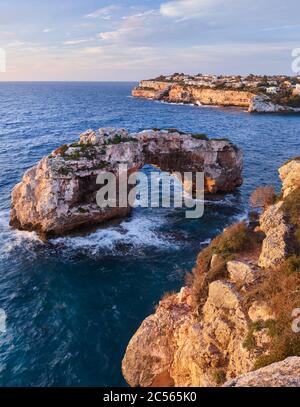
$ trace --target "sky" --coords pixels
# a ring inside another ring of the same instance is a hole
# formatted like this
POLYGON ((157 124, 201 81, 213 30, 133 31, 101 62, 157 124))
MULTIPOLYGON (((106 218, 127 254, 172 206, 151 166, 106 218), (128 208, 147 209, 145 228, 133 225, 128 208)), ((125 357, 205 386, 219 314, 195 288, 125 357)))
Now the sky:
POLYGON ((229 74, 292 74, 292 50, 300 47, 300 0, 146 0, 142 1, 130 0, 107 1, 103 0, 0 0, 0 58, 5 51, 6 59, 6 72, 0 72, 0 81, 13 80, 42 80, 61 81, 68 80, 91 81, 136 81, 174 72, 229 74))

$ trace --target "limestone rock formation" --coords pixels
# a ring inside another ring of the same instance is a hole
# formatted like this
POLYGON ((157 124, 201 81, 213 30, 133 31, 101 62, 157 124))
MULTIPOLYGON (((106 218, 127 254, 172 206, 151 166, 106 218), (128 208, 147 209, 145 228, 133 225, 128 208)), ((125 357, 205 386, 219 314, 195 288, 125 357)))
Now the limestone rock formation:
POLYGON ((247 108, 249 113, 300 113, 300 108, 294 108, 289 106, 274 104, 267 95, 257 94, 251 91, 242 90, 218 89, 193 85, 188 85, 177 82, 166 82, 157 80, 142 80, 139 85, 132 90, 132 95, 136 97, 167 101, 173 103, 191 103, 196 105, 233 106, 247 108))
POLYGON ((176 171, 181 173, 195 171, 204 172, 206 190, 210 193, 231 191, 242 183, 242 152, 226 140, 201 140, 190 134, 184 134, 175 130, 157 131, 152 130, 129 134, 125 129, 104 128, 97 131, 90 130, 81 134, 79 142, 62 146, 43 159, 25 173, 21 182, 13 188, 10 221, 11 226, 24 230, 37 231, 41 236, 46 238, 65 234, 81 227, 91 227, 111 219, 125 216, 129 213, 130 209, 126 204, 122 207, 108 208, 100 208, 96 202, 96 194, 100 187, 96 182, 97 176, 104 172, 111 172, 118 175, 119 164, 128 164, 128 174, 136 172, 146 164, 152 164, 158 166, 161 170, 172 173, 176 171))
POLYGON ((257 277, 258 271, 256 267, 248 262, 238 261, 228 261, 227 264, 227 272, 228 270, 230 280, 235 283, 240 284, 249 284, 254 282, 257 277))
POLYGON ((268 366, 252 372, 248 373, 229 381, 224 384, 224 387, 300 387, 300 357, 289 357, 283 361, 274 363, 268 366))
MULTIPOLYGON (((225 380, 250 370, 253 366, 257 352, 253 352, 243 347, 243 342, 248 332, 248 318, 244 311, 241 299, 234 286, 222 281, 217 281, 210 284, 208 297, 203 310, 203 317, 199 319, 197 308, 191 289, 184 287, 179 294, 171 296, 161 301, 155 313, 146 319, 131 340, 128 346, 122 365, 123 376, 131 386, 141 386, 146 387, 155 385, 166 386, 187 386, 206 387, 219 385, 221 380, 225 380)), ((262 336, 262 331, 257 334, 262 336)))
POLYGON ((269 207, 262 215, 260 219, 260 229, 267 235, 263 242, 262 249, 259 260, 259 266, 263 268, 274 268, 284 260, 288 255, 290 246, 289 242, 291 233, 291 227, 285 214, 281 209, 282 205, 282 201, 269 207))
MULTIPOLYGON (((286 197, 300 185, 300 171, 299 159, 295 158, 279 169, 283 185, 281 198, 274 204, 269 206, 261 215, 259 231, 249 224, 248 229, 249 237, 257 234, 254 247, 247 239, 248 253, 240 241, 245 238, 240 228, 236 228, 237 234, 231 236, 229 241, 225 239, 225 233, 214 240, 199 256, 193 275, 197 277, 190 288, 184 287, 179 294, 175 294, 162 300, 155 313, 146 319, 129 343, 122 365, 124 377, 131 386, 149 386, 153 385, 178 386, 197 386, 204 387, 219 386, 227 380, 225 386, 300 386, 300 357, 292 357, 259 370, 251 372, 255 367, 291 355, 298 355, 298 341, 289 330, 290 306, 296 304, 298 288, 295 278, 291 273, 298 275, 299 254, 290 240, 293 226, 284 206, 286 197), (283 318, 281 307, 285 304, 283 290, 288 290, 287 298, 295 296, 295 302, 289 305, 283 318), (281 323, 288 329, 285 333, 279 328, 281 323), (273 274, 277 279, 273 286, 271 282, 273 274), (233 252, 234 243, 241 251, 233 252), (261 230, 265 234, 261 243, 261 230), (288 268, 290 264, 295 268, 288 268)), ((294 216, 300 213, 297 201, 294 207, 294 216)))
POLYGON ((284 198, 297 188, 299 188, 300 186, 300 157, 296 157, 285 164, 281 167, 280 166, 279 172, 280 178, 282 182, 282 186, 283 198, 284 198))
POLYGON ((139 86, 133 89, 132 94, 135 97, 141 97, 151 99, 161 100, 162 99, 168 102, 175 103, 192 103, 198 105, 236 106, 248 108, 252 100, 255 95, 253 93, 246 91, 222 90, 183 85, 176 83, 172 83, 152 80, 148 81, 145 80, 140 82, 139 86))
POLYGON ((272 102, 269 98, 264 95, 256 95, 251 101, 248 112, 253 113, 296 113, 300 112, 300 109, 287 106, 280 105, 272 103, 272 102))

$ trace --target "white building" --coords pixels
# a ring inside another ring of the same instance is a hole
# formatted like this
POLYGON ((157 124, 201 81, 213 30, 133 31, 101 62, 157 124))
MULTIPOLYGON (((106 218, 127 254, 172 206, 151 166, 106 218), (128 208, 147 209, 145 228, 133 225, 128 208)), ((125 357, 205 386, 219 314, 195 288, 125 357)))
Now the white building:
POLYGON ((266 90, 267 93, 270 94, 276 94, 278 92, 278 88, 274 86, 270 87, 269 86, 266 90))

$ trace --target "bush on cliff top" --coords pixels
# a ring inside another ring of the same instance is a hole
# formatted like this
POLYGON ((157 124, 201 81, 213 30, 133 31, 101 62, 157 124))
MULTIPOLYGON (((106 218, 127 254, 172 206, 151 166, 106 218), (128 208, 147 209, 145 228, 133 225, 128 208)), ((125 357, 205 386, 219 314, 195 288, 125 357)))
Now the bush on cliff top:
POLYGON ((257 361, 255 365, 255 369, 266 366, 272 363, 280 361, 290 356, 300 356, 300 338, 299 334, 292 331, 292 323, 295 318, 291 315, 293 310, 300 307, 300 257, 296 256, 291 256, 284 263, 276 268, 265 272, 265 278, 259 282, 253 290, 248 295, 249 304, 258 299, 266 301, 271 307, 277 320, 268 323, 267 327, 271 342, 269 353, 261 356, 257 361))
POLYGON ((275 188, 271 185, 266 185, 268 186, 263 186, 259 187, 251 193, 249 201, 251 207, 254 208, 258 208, 265 209, 269 206, 275 203, 276 197, 275 188))
POLYGON ((193 270, 191 275, 187 275, 187 282, 193 286, 194 293, 199 305, 204 303, 206 299, 208 284, 216 280, 227 276, 226 262, 234 259, 237 254, 244 252, 250 252, 261 245, 261 235, 255 232, 244 222, 240 222, 227 228, 209 244, 206 248, 202 250, 198 256, 196 266, 193 270), (214 254, 218 255, 214 262, 213 268, 211 266, 211 261, 214 254))
POLYGON ((205 134, 200 133, 198 134, 192 134, 192 138, 196 139, 197 140, 201 140, 208 141, 209 139, 209 137, 205 134))

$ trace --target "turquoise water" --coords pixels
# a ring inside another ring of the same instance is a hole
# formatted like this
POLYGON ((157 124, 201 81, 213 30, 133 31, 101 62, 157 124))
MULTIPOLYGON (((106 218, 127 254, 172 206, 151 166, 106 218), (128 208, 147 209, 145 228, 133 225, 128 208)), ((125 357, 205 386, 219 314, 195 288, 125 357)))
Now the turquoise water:
POLYGON ((279 187, 277 168, 287 159, 300 153, 300 116, 274 115, 250 115, 240 110, 173 105, 130 98, 131 83, 0 83, 0 307, 7 313, 7 332, 0 335, 0 386, 94 386, 125 385, 120 368, 121 360, 129 340, 143 319, 153 311, 155 305, 164 292, 178 289, 183 283, 185 273, 191 269, 201 247, 227 225, 245 216, 249 192, 258 185, 272 183, 279 187), (219 201, 206 203, 203 219, 186 220, 182 209, 135 209, 128 219, 84 236, 57 239, 47 244, 41 243, 33 233, 11 231, 8 224, 11 189, 20 179, 24 171, 59 145, 76 140, 80 132, 90 128, 98 128, 104 126, 125 127, 132 131, 156 127, 175 127, 186 131, 203 132, 215 137, 228 137, 243 149, 245 156, 244 185, 233 194, 221 197, 219 201))

